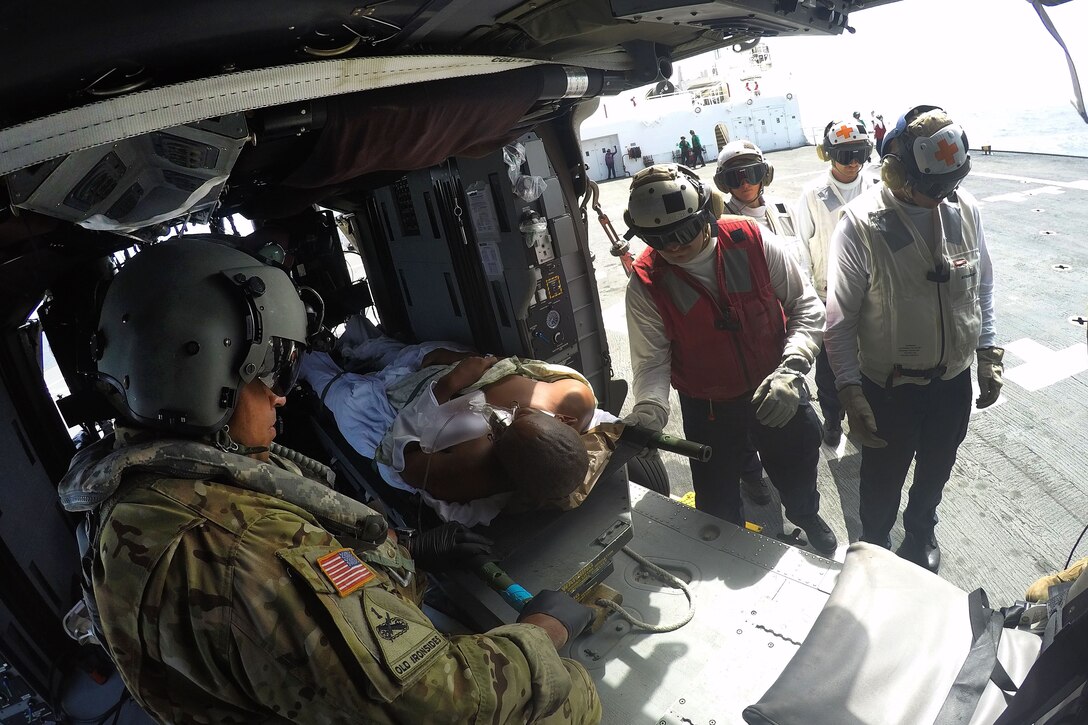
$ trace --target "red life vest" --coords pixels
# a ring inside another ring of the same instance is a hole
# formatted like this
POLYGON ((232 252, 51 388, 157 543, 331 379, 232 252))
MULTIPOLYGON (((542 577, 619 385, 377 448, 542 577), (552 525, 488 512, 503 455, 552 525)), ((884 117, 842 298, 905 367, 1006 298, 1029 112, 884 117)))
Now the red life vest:
POLYGON ((752 221, 738 217, 719 218, 716 251, 718 292, 717 299, 698 281, 682 269, 670 264, 655 250, 647 248, 635 262, 634 271, 649 290, 664 323, 666 336, 671 342, 671 383, 679 392, 693 398, 726 401, 749 394, 779 365, 786 341, 785 313, 771 283, 759 227, 752 221))

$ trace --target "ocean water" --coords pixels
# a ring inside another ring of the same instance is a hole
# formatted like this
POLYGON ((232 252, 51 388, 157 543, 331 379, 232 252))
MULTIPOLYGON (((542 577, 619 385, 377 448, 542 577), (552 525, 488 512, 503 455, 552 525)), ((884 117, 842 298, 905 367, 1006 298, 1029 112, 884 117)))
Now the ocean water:
MULTIPOLYGON (((984 106, 970 103, 945 106, 953 119, 962 125, 973 149, 988 144, 995 150, 1088 157, 1088 123, 1081 119, 1072 105, 1048 99, 1044 104, 1037 105, 1023 98, 1010 98, 1006 101, 984 106)), ((820 119, 835 117, 834 105, 827 104, 823 98, 812 98, 801 96, 801 122, 810 141, 820 138, 823 128, 820 119)), ((896 124, 897 116, 884 110, 884 120, 889 130, 896 124)), ((865 113, 864 120, 868 123, 870 118, 865 113)))
POLYGON ((954 117, 964 127, 972 148, 990 144, 994 150, 1013 151, 1088 157, 1088 124, 1081 118, 1070 104, 1016 109, 960 109, 954 117))

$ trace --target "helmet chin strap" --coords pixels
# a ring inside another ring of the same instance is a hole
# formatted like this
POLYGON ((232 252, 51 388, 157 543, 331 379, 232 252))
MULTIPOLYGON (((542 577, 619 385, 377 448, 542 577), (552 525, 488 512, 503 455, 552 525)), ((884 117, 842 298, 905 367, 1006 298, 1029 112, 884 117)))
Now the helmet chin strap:
POLYGON ((213 434, 213 443, 216 447, 225 452, 246 456, 259 453, 264 453, 269 451, 269 447, 259 446, 241 446, 230 437, 229 432, 229 425, 225 425, 213 434))

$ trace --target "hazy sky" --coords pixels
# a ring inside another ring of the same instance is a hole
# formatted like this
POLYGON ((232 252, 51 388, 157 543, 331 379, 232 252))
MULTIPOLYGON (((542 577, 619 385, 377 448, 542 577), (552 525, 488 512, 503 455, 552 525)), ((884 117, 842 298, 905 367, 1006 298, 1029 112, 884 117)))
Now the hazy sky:
MULTIPOLYGON (((942 106, 955 117, 957 109, 977 113, 984 108, 1033 107, 1068 107, 1073 91, 1064 54, 1042 24, 1034 8, 1025 0, 902 0, 893 4, 850 14, 850 23, 858 32, 835 37, 813 36, 767 40, 776 70, 789 69, 793 76, 786 82, 796 86, 806 110, 821 118, 845 110, 860 110, 866 120, 871 110, 881 111, 889 125, 907 108, 924 102, 942 106)), ((1088 0, 1073 0, 1047 10, 1072 53, 1083 83, 1088 87, 1088 0)))

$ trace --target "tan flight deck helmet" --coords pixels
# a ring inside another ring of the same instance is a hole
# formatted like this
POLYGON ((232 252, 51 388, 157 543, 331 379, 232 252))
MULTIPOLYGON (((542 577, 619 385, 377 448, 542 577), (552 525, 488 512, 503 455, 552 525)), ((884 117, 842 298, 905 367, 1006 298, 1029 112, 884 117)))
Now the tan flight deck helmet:
POLYGON ((105 295, 94 345, 99 379, 122 416, 143 427, 191 436, 217 433, 232 416, 242 386, 258 378, 278 395, 285 395, 296 382, 301 354, 312 332, 320 328, 320 314, 312 311, 321 298, 310 290, 317 302, 306 305, 286 271, 210 236, 171 239, 138 252, 116 275, 105 295))
POLYGON ((653 249, 664 249, 670 245, 684 245, 694 240, 715 218, 710 208, 711 194, 695 172, 686 166, 674 164, 660 164, 641 170, 632 178, 628 206, 624 213, 624 220, 629 229, 624 238, 637 236, 653 249))
POLYGON ((956 189, 971 170, 968 140, 962 127, 952 121, 942 108, 923 105, 911 109, 899 119, 895 127, 886 134, 881 149, 881 178, 885 185, 893 191, 908 187, 931 199, 940 200, 953 195, 956 189))

